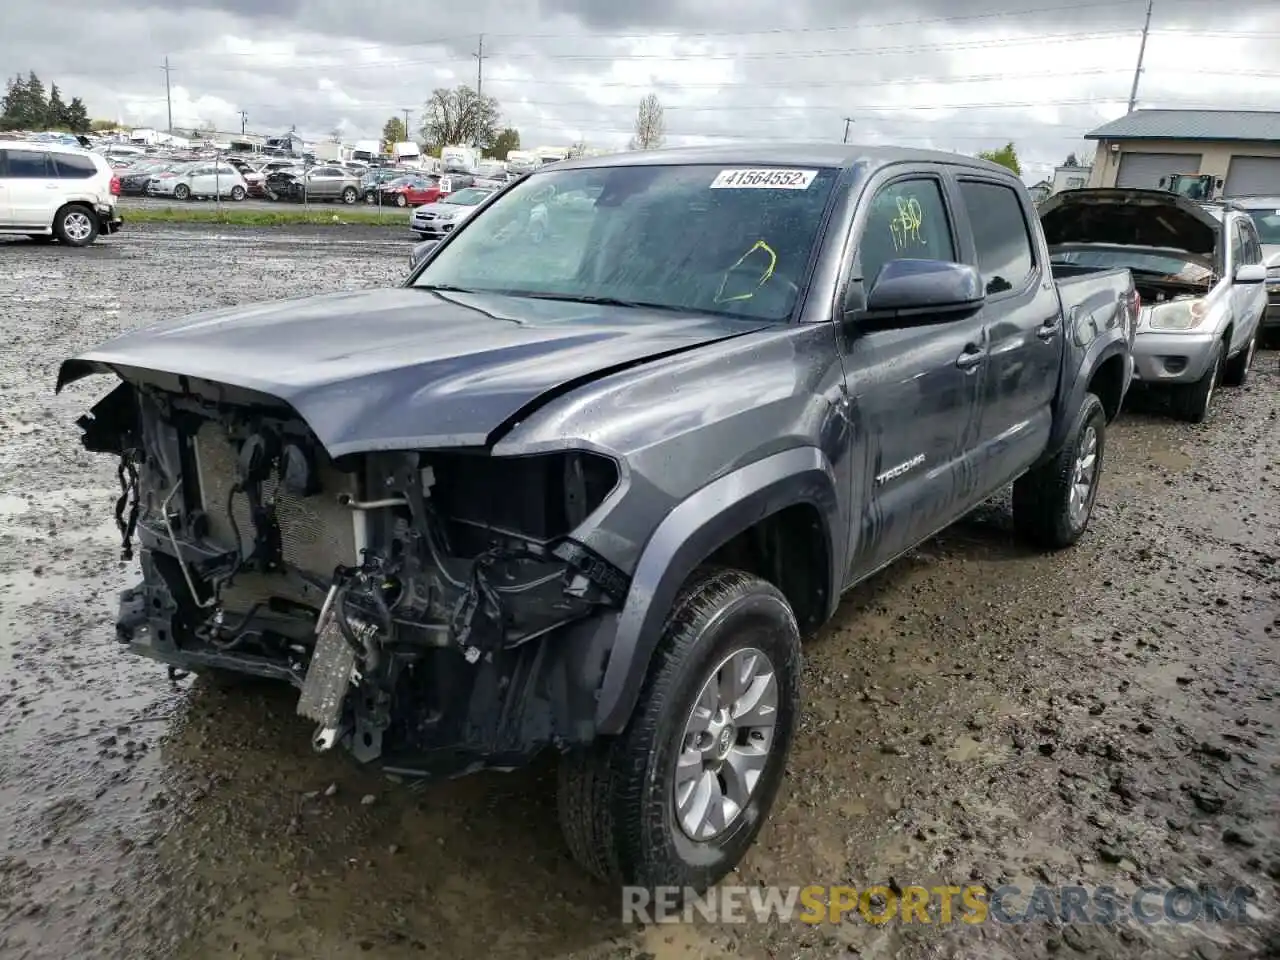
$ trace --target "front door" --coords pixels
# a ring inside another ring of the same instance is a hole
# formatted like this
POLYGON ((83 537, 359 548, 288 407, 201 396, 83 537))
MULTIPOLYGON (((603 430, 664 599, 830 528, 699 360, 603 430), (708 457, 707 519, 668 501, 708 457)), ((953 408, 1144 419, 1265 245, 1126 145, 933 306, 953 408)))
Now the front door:
POLYGON ((1034 213, 1014 188, 998 179, 967 174, 957 179, 958 195, 967 226, 963 235, 972 238, 973 249, 966 258, 981 271, 987 299, 982 313, 989 339, 989 358, 982 376, 983 398, 976 459, 979 478, 985 481, 984 495, 996 491, 1024 471, 1045 451, 1053 423, 1053 404, 1058 385, 1064 334, 1060 303, 1048 263, 1041 263, 1032 242, 1034 213))
MULTIPOLYGON (((968 458, 974 439, 987 343, 982 320, 977 315, 920 322, 894 329, 865 329, 841 325, 841 337, 853 425, 853 503, 860 505, 852 514, 850 580, 858 579, 881 567, 958 517, 967 508, 968 458)), ((892 181, 878 189, 860 234, 852 278, 869 292, 882 265, 893 259, 959 260, 958 231, 939 175, 922 173, 892 181)))

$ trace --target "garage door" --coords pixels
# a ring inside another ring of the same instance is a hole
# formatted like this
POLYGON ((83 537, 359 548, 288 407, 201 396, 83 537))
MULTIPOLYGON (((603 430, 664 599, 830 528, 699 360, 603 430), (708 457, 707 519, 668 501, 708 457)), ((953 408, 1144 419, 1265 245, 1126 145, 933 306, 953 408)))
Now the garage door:
POLYGON ((1236 156, 1232 158, 1223 191, 1226 197, 1257 196, 1273 196, 1280 195, 1280 157, 1262 157, 1236 156))
POLYGON ((1126 152, 1122 154, 1116 182, 1116 187, 1155 189, 1160 187, 1160 179, 1176 173, 1187 174, 1199 174, 1201 155, 1126 152))

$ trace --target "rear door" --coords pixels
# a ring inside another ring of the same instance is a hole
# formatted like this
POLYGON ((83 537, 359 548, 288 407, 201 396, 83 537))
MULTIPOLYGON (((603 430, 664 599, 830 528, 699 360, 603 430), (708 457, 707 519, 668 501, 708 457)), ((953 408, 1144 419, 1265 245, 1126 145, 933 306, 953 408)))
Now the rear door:
POLYGON ((1033 238, 1035 212, 1026 193, 994 175, 958 173, 956 181, 965 232, 974 245, 964 258, 981 272, 988 300, 982 312, 988 337, 989 356, 982 375, 982 409, 978 440, 978 472, 989 492, 1002 487, 1034 462, 1046 447, 1053 424, 1053 407, 1063 350, 1061 306, 1048 263, 1042 263, 1033 238))
POLYGON ((7 161, 7 180, 9 188, 9 199, 14 225, 46 228, 51 225, 54 213, 60 204, 60 185, 48 153, 44 151, 25 147, 5 149, 7 161))
MULTIPOLYGON (((958 517, 970 504, 966 491, 972 488, 968 458, 974 442, 986 346, 983 320, 976 314, 961 318, 926 319, 892 329, 838 325, 854 425, 855 483, 867 493, 853 497, 863 508, 852 516, 850 579, 858 579, 885 564, 958 517)), ((849 280, 869 291, 884 264, 895 259, 959 260, 963 246, 944 176, 938 168, 922 167, 894 174, 872 187, 854 225, 856 253, 849 280)))

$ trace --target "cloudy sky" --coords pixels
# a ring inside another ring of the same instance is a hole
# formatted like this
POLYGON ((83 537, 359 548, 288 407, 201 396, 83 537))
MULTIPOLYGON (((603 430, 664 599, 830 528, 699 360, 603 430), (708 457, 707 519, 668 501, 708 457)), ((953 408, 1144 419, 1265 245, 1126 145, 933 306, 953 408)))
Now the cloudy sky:
MULTIPOLYGON (((219 130, 239 130, 244 110, 250 132, 277 134, 292 126, 313 138, 376 136, 387 118, 409 108, 416 119, 431 88, 476 83, 478 47, 483 33, 483 92, 495 96, 526 147, 584 142, 595 148, 622 147, 632 133, 638 100, 653 91, 664 105, 668 144, 692 144, 736 137, 840 140, 851 117, 850 140, 939 147, 969 153, 1014 140, 1032 180, 1073 151, 1092 156, 1081 134, 1125 112, 1147 0, 904 0, 897 4, 845 0, 649 0, 487 0, 425 5, 386 0, 148 0, 49 0, 6 5, 0 59, 10 72, 30 70, 85 100, 93 117, 161 128, 167 126, 164 59, 170 57, 174 128, 213 124, 219 130)), ((1280 7, 1275 0, 1156 0, 1138 105, 1152 107, 1268 108, 1280 104, 1280 64, 1270 55, 1280 41, 1280 7)))

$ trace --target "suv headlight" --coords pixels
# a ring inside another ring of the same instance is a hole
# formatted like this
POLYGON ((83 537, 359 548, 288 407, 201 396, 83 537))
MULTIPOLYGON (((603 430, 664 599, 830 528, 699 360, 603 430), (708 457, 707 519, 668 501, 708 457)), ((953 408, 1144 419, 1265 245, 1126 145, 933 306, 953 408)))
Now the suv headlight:
POLYGON ((1205 319, 1208 312, 1203 299, 1184 299, 1153 305, 1147 322, 1152 329, 1167 331, 1190 331, 1198 327, 1205 319))

